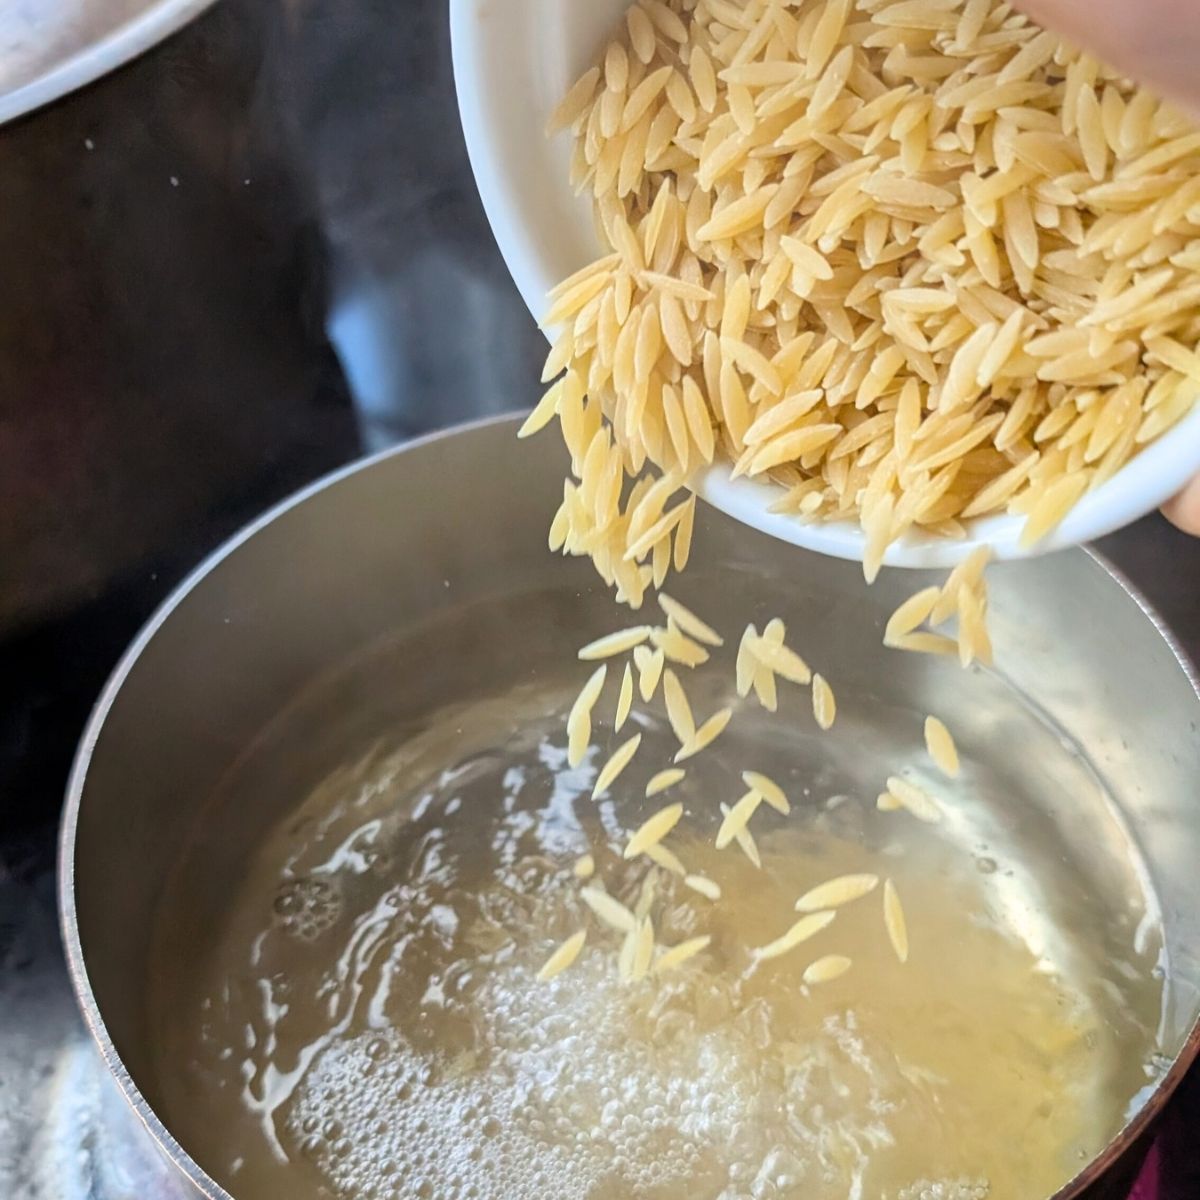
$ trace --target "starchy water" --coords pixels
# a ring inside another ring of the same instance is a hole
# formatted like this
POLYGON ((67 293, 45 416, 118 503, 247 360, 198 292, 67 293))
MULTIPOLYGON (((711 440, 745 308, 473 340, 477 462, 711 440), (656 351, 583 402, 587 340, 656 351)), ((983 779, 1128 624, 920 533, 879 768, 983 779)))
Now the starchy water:
POLYGON ((156 949, 149 1015, 163 1056, 158 1103, 186 1148, 238 1199, 625 1200, 783 1200, 1031 1200, 1051 1194, 1102 1148, 1158 1073, 1156 1031, 1163 998, 1159 920, 1135 847, 1087 757, 996 676, 861 652, 857 663, 789 634, 838 691, 838 723, 822 734, 805 690, 782 684, 780 712, 771 715, 733 693, 734 627, 712 661, 684 678, 699 718, 731 702, 733 722, 667 794, 646 801, 642 790, 677 749, 657 696, 617 736, 611 728, 622 661, 611 666, 587 761, 567 767, 565 714, 589 669, 566 650, 623 619, 594 599, 579 630, 564 628, 575 597, 536 595, 451 614, 416 637, 381 648, 309 692, 244 754, 209 808, 205 833, 177 869, 156 949), (712 946, 677 970, 630 985, 617 976, 618 935, 600 925, 580 900, 574 862, 589 852, 608 891, 651 914, 659 946, 711 934, 712 946), (866 872, 893 880, 906 910, 912 955, 900 964, 884 930, 881 887, 842 909, 828 929, 782 958, 756 963, 751 951, 787 930, 800 894, 835 875, 866 872), (764 864, 757 870, 736 846, 713 848, 722 802, 736 801, 745 769, 767 772, 790 794, 791 816, 762 807, 751 822, 764 864), (664 802, 683 800, 687 816, 666 842, 689 868, 721 885, 715 904, 658 866, 619 855, 629 833, 664 802), (900 769, 942 798, 947 817, 937 826, 875 808, 885 778, 900 769), (923 747, 923 720, 933 710, 953 729, 964 764, 956 781, 941 776, 923 747), (261 832, 233 890, 209 887, 213 856, 252 826, 261 832), (609 751, 636 731, 643 744, 608 796, 592 800, 592 784, 609 751), (588 928, 581 958, 549 983, 535 975, 562 939, 588 928), (851 958, 850 972, 825 986, 804 986, 804 967, 830 952, 851 958))

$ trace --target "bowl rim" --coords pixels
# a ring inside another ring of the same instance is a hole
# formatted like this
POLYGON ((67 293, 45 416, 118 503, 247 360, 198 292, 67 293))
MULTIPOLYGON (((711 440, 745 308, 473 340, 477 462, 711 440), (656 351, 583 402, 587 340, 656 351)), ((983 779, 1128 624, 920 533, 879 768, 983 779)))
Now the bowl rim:
MULTIPOLYGON (((1013 560, 1036 556, 1099 539, 1163 506, 1200 472, 1200 405, 1140 452, 1094 491, 1084 495, 1058 527, 1031 548, 1019 543, 1024 518, 1014 514, 998 514, 966 522, 967 538, 950 540, 911 532, 888 548, 883 565, 920 569, 954 567, 980 546, 989 545, 996 560, 1013 560)), ((504 149, 516 135, 501 117, 503 109, 485 90, 489 74, 482 66, 496 60, 496 40, 488 26, 493 13, 478 0, 449 0, 453 71, 461 123, 475 181, 501 255, 531 315, 538 321, 545 311, 548 291, 584 262, 566 263, 560 273, 554 270, 513 185, 514 167, 504 149)), ((817 523, 770 511, 769 506, 786 494, 781 484, 744 477, 732 479, 729 463, 720 462, 695 474, 688 484, 698 495, 734 519, 787 543, 847 560, 862 562, 867 540, 857 522, 847 520, 817 523)), ((531 93, 533 72, 512 65, 508 71, 531 93)), ((523 131, 524 139, 545 137, 541 127, 523 131)), ((565 178, 546 185, 569 191, 565 178)))
MULTIPOLYGON (((86 722, 68 778, 58 840, 57 881, 58 914, 69 979, 90 1037, 125 1101, 165 1156, 207 1200, 238 1200, 205 1171, 175 1137, 139 1089, 112 1041, 88 974, 80 931, 75 886, 75 858, 79 820, 91 764, 112 707, 148 645, 177 609, 214 570, 273 522, 329 489, 384 462, 470 432, 507 426, 513 438, 524 414, 493 415, 442 429, 356 460, 321 477, 267 509, 221 544, 174 586, 131 641, 104 684, 86 722)), ((1148 1130, 1200 1054, 1200 1017, 1196 1018, 1172 1064, 1139 1110, 1085 1167, 1048 1200, 1072 1200, 1100 1179, 1148 1130)), ((1080 548, 1142 612, 1162 639, 1200 701, 1200 671, 1158 611, 1122 571, 1093 549, 1080 548)))
POLYGON ((36 75, 8 91, 0 92, 0 125, 29 113, 67 95, 104 76, 150 49, 183 27, 210 7, 216 0, 154 0, 141 11, 89 43, 85 43, 50 63, 36 75))

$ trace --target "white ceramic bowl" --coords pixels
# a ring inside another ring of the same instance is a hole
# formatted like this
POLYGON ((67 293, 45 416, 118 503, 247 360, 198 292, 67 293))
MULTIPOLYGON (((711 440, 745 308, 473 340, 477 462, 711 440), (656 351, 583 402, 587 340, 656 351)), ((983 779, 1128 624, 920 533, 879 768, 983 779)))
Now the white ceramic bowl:
MULTIPOLYGON (((627 0, 450 0, 454 69, 463 126, 476 180, 500 250, 532 315, 541 317, 548 289, 599 254, 588 197, 575 198, 568 183, 569 134, 548 142, 543 133, 546 119, 569 86, 594 59, 627 6, 627 0)), ((1175 494, 1200 467, 1200 406, 1185 420, 1134 459, 1110 481, 1083 499, 1060 526, 1031 552, 1036 554, 1092 540, 1144 516, 1175 494)), ((767 511, 781 493, 779 486, 743 478, 731 481, 727 465, 716 465, 695 482, 705 500, 744 523, 793 544, 846 559, 861 560, 865 542, 858 525, 847 522, 809 523, 767 511)), ((924 568, 954 565, 981 543, 990 544, 998 558, 1020 558, 1032 553, 1019 545, 1022 518, 1004 515, 971 522, 967 540, 952 541, 912 535, 889 548, 887 565, 924 568)))
POLYGON ((209 7, 213 0, 12 0, 0 5, 0 123, 11 120, 55 100, 103 76, 159 43, 209 7))

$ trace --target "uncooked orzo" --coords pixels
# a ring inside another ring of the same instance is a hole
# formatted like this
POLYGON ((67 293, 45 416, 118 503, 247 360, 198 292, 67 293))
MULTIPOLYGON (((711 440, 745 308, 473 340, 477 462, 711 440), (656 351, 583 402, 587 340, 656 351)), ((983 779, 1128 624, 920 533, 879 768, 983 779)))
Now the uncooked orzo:
POLYGON ((907 961, 909 953, 909 944, 906 920, 899 896, 892 881, 887 879, 884 886, 884 919, 889 938, 897 958, 903 963, 907 961))
MULTIPOLYGON (((736 714, 731 705, 698 722, 681 677, 720 656, 722 634, 661 588, 690 558, 697 500, 688 490, 700 470, 722 458, 731 472, 779 484, 775 510, 801 521, 854 518, 865 532, 864 574, 872 581, 893 542, 911 532, 961 538, 965 521, 1005 511, 1023 517, 1026 542, 1046 537, 1075 503, 1194 406, 1200 374, 1200 138, 1186 118, 992 0, 638 0, 600 60, 571 90, 550 124, 573 135, 572 183, 594 199, 597 229, 608 252, 554 289, 543 324, 556 334, 543 376, 551 386, 520 430, 527 437, 558 417, 572 465, 548 538, 552 550, 590 557, 619 600, 637 609, 653 590, 666 624, 628 627, 587 644, 578 658, 597 663, 568 716, 568 763, 583 764, 609 659, 624 656, 613 733, 658 693, 683 761, 706 750, 736 714)), ((664 947, 656 939, 653 910, 673 881, 717 905, 721 886, 688 868, 665 843, 685 814, 677 802, 649 816, 627 840, 623 857, 649 861, 632 908, 603 889, 591 854, 575 863, 582 903, 620 942, 616 969, 630 983, 679 967, 711 946, 707 933, 664 947)), ((887 647, 990 664, 986 546, 969 555, 940 587, 925 587, 898 607, 884 630, 887 647)), ((816 724, 828 730, 837 716, 833 687, 789 644, 779 617, 742 633, 734 670, 737 696, 776 713, 782 685, 809 687, 816 724)), ((789 928, 753 952, 756 962, 780 957, 826 930, 842 907, 875 892, 881 879, 867 872, 831 878, 801 895, 789 928)), ((760 772, 744 771, 745 795, 721 810, 716 849, 737 845, 756 868, 763 865, 751 828, 790 814, 784 789, 760 772)), ((936 825, 947 806, 924 785, 893 774, 876 806, 936 825)), ((908 924, 891 879, 882 886, 884 928, 896 959, 909 959, 908 924)), ((958 751, 945 724, 929 716, 924 729, 928 754, 947 777, 959 773, 958 751)), ((614 786, 642 743, 638 733, 613 750, 595 777, 594 797, 614 786)), ((829 983, 852 968, 849 957, 826 953, 805 968, 805 984, 829 983)), ((539 972, 547 980, 572 964, 587 940, 582 929, 558 946, 539 972)), ((660 768, 643 787, 649 798, 684 781, 683 770, 660 768)))
POLYGON ((835 919, 836 913, 829 911, 811 913, 799 919, 782 935, 770 943, 755 950, 755 956, 760 960, 767 960, 781 956, 823 931, 835 919))
MULTIPOLYGON (((752 834, 745 824, 735 819, 734 824, 737 830, 734 834, 734 839, 745 855, 756 868, 761 868, 762 864, 761 856, 752 834)), ((720 810, 725 821, 730 820, 732 809, 725 803, 721 801, 720 810)))
POLYGON ((624 850, 624 858, 630 859, 640 855, 659 843, 675 826, 683 816, 683 804, 676 803, 660 810, 647 820, 633 835, 624 850))
POLYGON ((665 951, 654 964, 653 969, 657 972, 663 972, 676 968, 708 947, 711 942, 711 937, 707 935, 702 935, 683 942, 665 951))
MULTIPOLYGON (((865 574, 873 579, 891 543, 910 530, 959 538, 968 519, 1007 511, 1024 517, 1027 542, 1049 533, 1073 504, 1184 415, 1195 403, 1200 331, 1200 137, 1189 119, 998 2, 939 0, 809 0, 784 6, 763 0, 659 0, 632 8, 619 34, 621 70, 590 69, 571 90, 550 124, 574 137, 571 183, 592 197, 605 254, 555 289, 543 323, 556 331, 545 378, 557 379, 522 431, 528 433, 558 416, 573 464, 550 538, 553 548, 589 556, 620 598, 635 606, 689 551, 695 500, 683 490, 695 472, 720 456, 738 473, 779 483, 777 510, 804 520, 856 518, 866 532, 865 574)), ((966 587, 955 603, 962 661, 987 658, 984 604, 966 587)), ((940 652, 946 644, 913 628, 888 639, 900 649, 940 652)))
POLYGON ((581 930, 574 934, 559 946, 539 971, 538 978, 543 981, 548 981, 572 965, 582 950, 586 940, 586 930, 581 930))
POLYGON ((780 785, 770 778, 759 772, 751 771, 742 772, 742 778, 747 787, 757 792, 762 796, 763 800, 781 814, 785 816, 790 813, 790 805, 786 795, 780 785))
POLYGON ((669 768, 655 774, 648 782, 645 791, 647 799, 666 790, 684 778, 687 773, 681 768, 669 768))
POLYGON ((600 921, 615 931, 628 934, 636 928, 637 920, 631 911, 601 888, 591 886, 581 889, 580 896, 600 921))
POLYGON ((733 715, 733 708, 725 707, 715 713, 701 724, 695 731, 691 739, 681 747, 674 757, 676 763, 686 760, 710 746, 725 729, 733 715))
POLYGON ((926 745, 930 755, 942 771, 950 777, 957 777, 960 768, 959 755, 953 738, 945 724, 938 718, 931 715, 926 718, 924 729, 926 745))
POLYGON ((607 667, 603 664, 596 669, 583 686, 572 707, 568 716, 567 729, 569 742, 568 759, 570 766, 578 766, 584 759, 591 737, 591 713, 602 689, 607 673, 607 667))
POLYGON ((898 807, 905 809, 922 821, 931 824, 939 822, 942 818, 941 806, 937 800, 925 789, 899 776, 890 776, 887 781, 887 794, 891 795, 898 803, 898 807))
POLYGON ((633 758, 641 742, 641 734, 636 734, 614 751, 597 776, 593 789, 593 797, 597 797, 607 791, 612 784, 633 758))
POLYGON ((812 986, 833 981, 846 973, 852 967, 852 962, 848 957, 839 955, 826 955, 810 964, 806 969, 803 975, 804 982, 812 986))
POLYGON ((650 846, 645 851, 646 857, 659 866, 682 879, 687 875, 687 869, 677 855, 661 842, 650 846))
POLYGON ((811 889, 796 901, 795 908, 797 912, 812 912, 824 909, 835 909, 866 895, 878 885, 878 877, 872 874, 841 875, 811 889))
POLYGON ((814 717, 819 727, 823 730, 827 730, 831 728, 836 718, 836 699, 832 688, 824 677, 819 674, 814 674, 812 681, 812 694, 814 717))
POLYGON ((685 885, 698 893, 715 902, 721 898, 721 889, 716 882, 704 876, 690 874, 684 877, 685 885))
POLYGON ((716 848, 722 849, 748 829, 750 820, 763 800, 763 796, 755 790, 751 790, 746 793, 724 814, 724 818, 716 837, 716 848))

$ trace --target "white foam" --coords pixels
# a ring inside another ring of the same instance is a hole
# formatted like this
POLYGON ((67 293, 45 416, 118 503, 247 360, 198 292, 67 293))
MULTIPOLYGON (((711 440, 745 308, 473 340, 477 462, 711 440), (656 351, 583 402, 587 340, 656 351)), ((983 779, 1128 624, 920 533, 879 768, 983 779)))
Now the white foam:
MULTIPOLYGON (((873 1152, 892 1143, 887 1117, 904 1086, 900 1070, 880 1047, 868 1047, 850 1017, 830 1017, 801 1040, 773 1027, 773 1012, 759 1000, 738 1011, 729 984, 698 973, 669 987, 629 988, 618 983, 607 957, 596 953, 548 985, 536 983, 525 956, 518 954, 486 975, 472 1003, 470 1039, 451 1055, 426 1055, 396 1031, 338 1041, 320 1057, 297 1093, 288 1120, 288 1135, 315 1162, 339 1196, 378 1200, 421 1195, 426 1183, 440 1199, 570 1200, 662 1194, 762 1200, 787 1195, 846 1197, 847 1178, 862 1178, 873 1152)), ((977 1200, 977 1193, 946 1190, 930 1200, 977 1200)))

